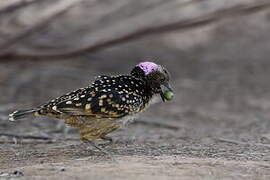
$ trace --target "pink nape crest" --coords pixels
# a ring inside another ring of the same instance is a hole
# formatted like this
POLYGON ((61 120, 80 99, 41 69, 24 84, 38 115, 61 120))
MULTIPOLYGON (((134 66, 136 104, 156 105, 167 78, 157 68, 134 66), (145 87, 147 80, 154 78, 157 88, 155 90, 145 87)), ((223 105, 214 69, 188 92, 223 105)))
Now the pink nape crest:
POLYGON ((144 72, 146 75, 154 71, 158 68, 158 65, 152 62, 141 62, 143 63, 139 63, 137 66, 141 68, 144 72))

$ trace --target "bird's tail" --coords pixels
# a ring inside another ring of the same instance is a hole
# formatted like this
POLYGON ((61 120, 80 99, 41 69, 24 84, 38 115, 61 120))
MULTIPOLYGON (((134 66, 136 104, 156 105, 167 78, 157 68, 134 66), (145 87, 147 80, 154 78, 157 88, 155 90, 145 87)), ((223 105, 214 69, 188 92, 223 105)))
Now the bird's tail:
POLYGON ((26 110, 19 110, 12 112, 14 113, 9 114, 9 121, 14 121, 25 117, 29 115, 33 114, 39 110, 36 109, 30 109, 26 110))

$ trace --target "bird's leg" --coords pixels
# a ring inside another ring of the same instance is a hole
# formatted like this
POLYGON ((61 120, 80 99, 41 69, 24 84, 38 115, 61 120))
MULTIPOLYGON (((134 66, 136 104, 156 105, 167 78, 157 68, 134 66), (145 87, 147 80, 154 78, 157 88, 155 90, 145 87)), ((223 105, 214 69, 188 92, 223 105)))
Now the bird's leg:
POLYGON ((107 141, 109 142, 105 145, 109 145, 113 143, 114 141, 111 137, 107 136, 105 136, 101 137, 102 140, 107 141))

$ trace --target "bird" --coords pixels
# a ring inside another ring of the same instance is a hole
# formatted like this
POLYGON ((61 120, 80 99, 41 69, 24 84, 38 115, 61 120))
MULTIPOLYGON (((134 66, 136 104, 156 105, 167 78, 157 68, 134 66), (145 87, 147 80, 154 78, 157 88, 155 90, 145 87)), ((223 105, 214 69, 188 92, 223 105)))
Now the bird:
POLYGON ((53 117, 54 118, 63 119, 67 125, 79 128, 80 140, 81 140, 90 144, 106 154, 108 153, 96 144, 95 140, 100 139, 112 141, 112 138, 106 135, 120 128, 122 128, 133 121, 134 116, 144 111, 151 103, 151 102, 156 95, 160 95, 162 101, 171 100, 171 97, 166 96, 166 92, 173 92, 170 82, 170 74, 166 68, 153 62, 146 61, 139 63, 132 68, 130 74, 116 75, 103 75, 96 77, 92 84, 84 88, 81 88, 63 95, 35 108, 24 110, 19 110, 15 111, 9 115, 9 121, 15 121, 29 115, 53 117))

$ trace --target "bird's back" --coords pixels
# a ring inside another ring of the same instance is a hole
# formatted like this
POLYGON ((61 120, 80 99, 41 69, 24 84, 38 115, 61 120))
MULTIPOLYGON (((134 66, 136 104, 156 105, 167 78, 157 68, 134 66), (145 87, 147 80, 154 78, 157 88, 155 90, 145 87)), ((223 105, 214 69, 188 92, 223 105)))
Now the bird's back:
POLYGON ((85 116, 95 118, 120 118, 128 115, 132 115, 137 113, 143 110, 148 103, 152 96, 152 94, 148 90, 144 81, 129 75, 122 75, 118 76, 100 76, 88 87, 79 89, 55 99, 44 105, 40 107, 40 109, 37 113, 37 115, 41 115, 50 116, 58 118, 67 118, 70 116, 85 116))

